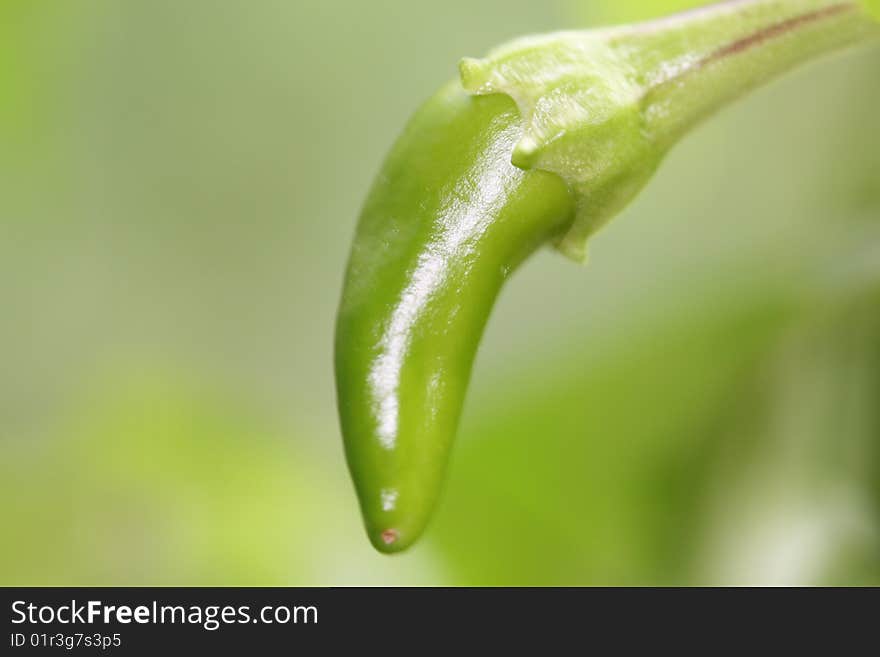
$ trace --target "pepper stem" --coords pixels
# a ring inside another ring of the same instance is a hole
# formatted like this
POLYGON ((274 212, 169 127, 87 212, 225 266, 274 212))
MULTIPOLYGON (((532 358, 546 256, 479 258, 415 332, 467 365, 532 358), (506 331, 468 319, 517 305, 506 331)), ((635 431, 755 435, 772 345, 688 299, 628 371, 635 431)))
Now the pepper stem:
POLYGON ((732 0, 643 25, 621 35, 621 40, 639 44, 637 69, 646 77, 642 103, 646 125, 656 139, 670 145, 697 123, 728 103, 758 86, 818 56, 880 35, 880 25, 870 12, 876 11, 876 3, 839 0, 732 0))
POLYGON ((608 29, 560 32, 517 39, 490 52, 485 59, 465 59, 460 67, 463 88, 477 95, 505 93, 516 102, 523 120, 523 134, 511 155, 512 164, 524 169, 541 169, 559 175, 574 192, 577 207, 573 223, 555 246, 574 260, 584 260, 588 239, 631 201, 646 184, 671 146, 704 118, 763 83, 821 55, 880 35, 876 0, 730 0, 656 21, 608 29))

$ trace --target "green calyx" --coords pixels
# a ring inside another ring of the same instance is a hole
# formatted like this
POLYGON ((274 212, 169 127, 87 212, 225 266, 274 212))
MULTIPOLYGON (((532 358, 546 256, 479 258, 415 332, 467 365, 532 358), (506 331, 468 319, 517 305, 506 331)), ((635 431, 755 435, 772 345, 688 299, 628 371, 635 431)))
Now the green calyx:
POLYGON ((579 262, 586 258, 586 239, 606 221, 623 209, 648 180, 660 161, 664 150, 644 132, 640 100, 642 91, 635 68, 607 40, 601 32, 567 32, 519 40, 495 50, 485 60, 465 59, 460 64, 461 82, 466 91, 480 95, 504 93, 516 101, 523 123, 523 132, 511 155, 511 162, 519 168, 545 170, 559 175, 575 193, 576 213, 572 226, 554 243, 561 252, 579 262))
MULTIPOLYGON (((479 95, 503 93, 515 100, 523 119, 523 133, 510 156, 514 165, 524 169, 541 169, 558 174, 571 188, 576 198, 576 216, 569 230, 555 243, 560 252, 578 261, 585 260, 587 239, 638 195, 672 144, 702 119, 763 82, 821 54, 878 34, 878 27, 860 3, 835 0, 742 0, 719 4, 646 24, 601 30, 568 31, 519 39, 493 50, 485 59, 465 58, 460 64, 461 83, 468 92, 479 95)), ((877 0, 870 0, 867 10, 877 12, 877 0)))

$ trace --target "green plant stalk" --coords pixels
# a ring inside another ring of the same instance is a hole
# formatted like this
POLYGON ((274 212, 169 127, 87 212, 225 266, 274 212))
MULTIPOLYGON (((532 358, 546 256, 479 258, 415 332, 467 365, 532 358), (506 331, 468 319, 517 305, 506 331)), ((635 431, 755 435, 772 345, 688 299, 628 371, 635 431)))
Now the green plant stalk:
POLYGON ((484 60, 466 59, 460 64, 462 85, 474 94, 504 93, 515 99, 524 121, 523 135, 512 152, 512 163, 525 169, 538 168, 556 173, 569 184, 576 198, 576 217, 556 246, 569 257, 583 262, 588 238, 629 203, 649 179, 670 147, 703 119, 763 83, 817 56, 877 36, 878 26, 859 2, 834 0, 733 0, 649 23, 601 30, 561 32, 518 39, 495 50, 484 60))
POLYGON ((824 53, 880 36, 876 0, 866 3, 823 0, 744 0, 727 2, 642 25, 528 37, 500 47, 483 60, 463 59, 460 80, 446 85, 414 115, 384 163, 365 204, 354 239, 337 320, 335 355, 338 404, 347 458, 370 540, 379 551, 395 553, 411 545, 423 531, 438 498, 477 348, 492 306, 505 280, 534 251, 548 242, 573 259, 584 260, 587 238, 625 206, 645 184, 671 146, 701 120, 758 85, 824 53))

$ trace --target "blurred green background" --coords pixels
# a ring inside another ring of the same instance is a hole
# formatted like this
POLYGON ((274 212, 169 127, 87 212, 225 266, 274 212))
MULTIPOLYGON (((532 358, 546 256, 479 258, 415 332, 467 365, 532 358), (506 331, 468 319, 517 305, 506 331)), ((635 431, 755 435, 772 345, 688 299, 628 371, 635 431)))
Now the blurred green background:
POLYGON ((456 72, 456 62, 520 34, 650 17, 699 2, 453 0, 414 2, 0 0, 0 585, 706 584, 880 584, 880 134, 877 130, 880 51, 862 50, 825 61, 761 91, 706 125, 677 148, 640 200, 593 241, 589 266, 580 269, 549 250, 533 259, 506 289, 484 337, 439 514, 422 543, 403 556, 382 557, 367 544, 343 458, 332 383, 332 329, 345 260, 361 202, 386 150, 416 106, 456 72))

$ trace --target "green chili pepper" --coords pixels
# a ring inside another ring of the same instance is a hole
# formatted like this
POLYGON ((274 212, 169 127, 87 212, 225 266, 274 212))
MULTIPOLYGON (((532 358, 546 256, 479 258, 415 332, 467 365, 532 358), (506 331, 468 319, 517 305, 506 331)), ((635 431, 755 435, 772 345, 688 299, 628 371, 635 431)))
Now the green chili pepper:
POLYGON ((483 60, 464 59, 460 79, 447 85, 415 114, 388 157, 368 197, 354 239, 337 321, 335 357, 338 404, 348 461, 371 542, 382 552, 401 551, 422 533, 438 497, 477 347, 493 304, 505 280, 535 250, 548 242, 573 259, 584 260, 586 240, 630 201, 646 183, 670 147, 701 119, 763 82, 817 55, 878 35, 880 28, 861 3, 826 0, 739 0, 637 26, 526 37, 499 48, 483 60))
POLYGON ((336 370, 340 412, 350 465, 373 544, 384 551, 404 549, 421 533, 436 498, 470 374, 472 361, 490 310, 505 278, 524 258, 565 226, 573 211, 573 200, 565 184, 555 175, 541 171, 522 171, 510 163, 510 153, 521 131, 515 104, 505 96, 472 97, 451 83, 418 112, 390 155, 364 208, 346 276, 346 288, 338 317, 336 370))

